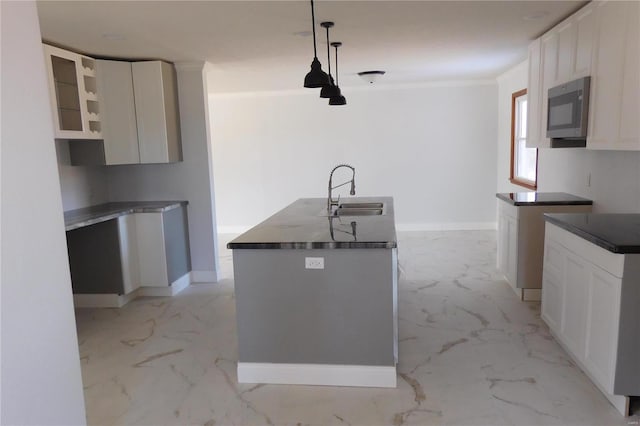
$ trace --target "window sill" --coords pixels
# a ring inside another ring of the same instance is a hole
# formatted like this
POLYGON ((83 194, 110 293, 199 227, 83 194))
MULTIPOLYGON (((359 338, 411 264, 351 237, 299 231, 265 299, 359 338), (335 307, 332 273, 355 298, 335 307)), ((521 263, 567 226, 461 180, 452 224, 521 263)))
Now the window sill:
POLYGON ((510 178, 510 182, 513 184, 518 185, 524 187, 528 189, 535 190, 537 189, 537 183, 518 179, 516 178, 510 178))

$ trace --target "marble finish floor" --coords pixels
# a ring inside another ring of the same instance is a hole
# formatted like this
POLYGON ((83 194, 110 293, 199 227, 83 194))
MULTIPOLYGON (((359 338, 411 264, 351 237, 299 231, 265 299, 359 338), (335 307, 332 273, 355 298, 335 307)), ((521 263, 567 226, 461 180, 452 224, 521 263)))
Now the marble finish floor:
POLYGON ((521 303, 495 270, 496 231, 468 231, 462 232, 399 233, 401 277, 399 285, 399 376, 397 389, 270 385, 241 385, 236 382, 237 349, 231 255, 220 238, 222 280, 217 284, 195 284, 173 298, 140 298, 119 309, 80 309, 76 311, 88 425, 421 425, 637 425, 640 417, 622 418, 559 346, 539 317, 540 303, 521 303))

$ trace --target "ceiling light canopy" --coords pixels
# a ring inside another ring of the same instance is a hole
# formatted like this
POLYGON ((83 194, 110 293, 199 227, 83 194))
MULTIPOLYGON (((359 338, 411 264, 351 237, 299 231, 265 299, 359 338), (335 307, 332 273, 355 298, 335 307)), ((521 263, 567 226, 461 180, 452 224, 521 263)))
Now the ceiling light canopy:
POLYGON ((366 71, 358 72, 358 75, 364 80, 371 84, 372 84, 378 81, 380 77, 381 77, 386 73, 385 71, 377 70, 373 70, 371 71, 366 71))

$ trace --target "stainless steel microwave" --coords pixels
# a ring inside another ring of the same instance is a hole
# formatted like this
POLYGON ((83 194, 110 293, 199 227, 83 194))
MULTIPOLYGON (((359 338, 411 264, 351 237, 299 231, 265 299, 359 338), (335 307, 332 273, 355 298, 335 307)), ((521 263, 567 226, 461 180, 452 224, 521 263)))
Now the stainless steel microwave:
POLYGON ((590 85, 590 77, 587 76, 549 89, 548 93, 547 116, 547 137, 551 138, 551 147, 576 147, 586 146, 587 128, 590 85))

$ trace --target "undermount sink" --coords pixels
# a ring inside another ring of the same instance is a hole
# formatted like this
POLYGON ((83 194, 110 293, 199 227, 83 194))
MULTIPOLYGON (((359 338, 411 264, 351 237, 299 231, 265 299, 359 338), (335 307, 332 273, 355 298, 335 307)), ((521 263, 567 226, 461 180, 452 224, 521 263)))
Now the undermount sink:
MULTIPOLYGON (((335 216, 361 216, 378 215, 382 215, 382 208, 365 208, 361 207, 357 208, 351 207, 342 207, 345 205, 341 205, 335 212, 335 216)), ((371 203, 373 204, 377 204, 382 205, 378 203, 371 203)))
MULTIPOLYGON (((339 205, 339 209, 380 209, 380 211, 383 207, 383 203, 371 202, 356 202, 354 203, 343 203, 339 205)), ((382 214, 380 213, 372 213, 375 214, 382 214)))

